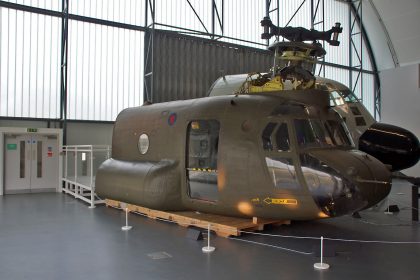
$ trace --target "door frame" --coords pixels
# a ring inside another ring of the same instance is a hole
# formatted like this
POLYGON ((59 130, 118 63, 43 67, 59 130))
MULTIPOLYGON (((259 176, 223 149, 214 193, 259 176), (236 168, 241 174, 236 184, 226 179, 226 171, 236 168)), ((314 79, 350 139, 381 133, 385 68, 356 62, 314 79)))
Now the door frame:
POLYGON ((62 167, 62 161, 61 152, 62 148, 63 136, 62 129, 44 128, 36 128, 36 132, 31 132, 32 128, 20 127, 0 127, 0 196, 4 195, 5 181, 5 154, 4 147, 5 139, 5 135, 10 133, 21 134, 26 134, 31 135, 29 134, 40 135, 57 135, 58 145, 58 152, 59 150, 58 159, 59 163, 58 182, 59 182, 56 188, 56 192, 61 192, 61 187, 62 167))

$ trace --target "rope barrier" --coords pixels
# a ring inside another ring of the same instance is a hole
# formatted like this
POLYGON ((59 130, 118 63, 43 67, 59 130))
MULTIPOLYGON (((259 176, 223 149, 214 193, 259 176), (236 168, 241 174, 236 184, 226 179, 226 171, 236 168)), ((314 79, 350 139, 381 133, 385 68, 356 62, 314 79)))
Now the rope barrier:
MULTIPOLYGON (((332 238, 324 237, 324 240, 336 241, 347 242, 371 243, 392 244, 420 244, 420 241, 390 241, 370 240, 366 240, 346 239, 332 238)), ((304 239, 319 240, 322 238, 318 237, 299 236, 281 235, 269 234, 253 232, 243 231, 238 231, 240 232, 250 234, 267 236, 272 237, 288 238, 295 239, 304 239)))
POLYGON ((238 232, 250 234, 257 235, 267 236, 272 237, 291 238, 298 239, 305 239, 318 240, 321 238, 319 237, 301 236, 283 235, 269 234, 265 233, 261 233, 246 231, 239 230, 238 232))
POLYGON ((324 240, 336 241, 345 242, 367 243, 371 243, 388 244, 420 244, 420 241, 387 241, 369 240, 364 240, 348 239, 330 238, 324 237, 324 240))
POLYGON ((371 225, 378 226, 409 226, 413 226, 413 224, 409 223, 406 221, 405 221, 398 219, 400 221, 404 223, 387 224, 384 224, 373 222, 363 219, 357 219, 359 222, 371 225))
MULTIPOLYGON (((396 241, 374 240, 366 240, 352 239, 334 238, 324 237, 323 240, 342 242, 366 243, 385 244, 412 244, 412 245, 416 244, 420 244, 420 241, 396 241)), ((238 232, 243 233, 262 236, 274 237, 296 239, 320 240, 322 237, 304 236, 283 235, 262 233, 246 231, 239 230, 238 232)), ((269 247, 280 249, 284 250, 308 255, 313 253, 304 252, 288 248, 258 242, 254 241, 246 240, 238 238, 228 238, 230 239, 239 240, 245 242, 256 244, 269 247)), ((157 217, 156 220, 177 224, 179 224, 178 222, 160 218, 157 217)), ((135 211, 131 212, 148 218, 147 214, 135 211)), ((124 209, 119 207, 110 206, 117 209, 124 209)))
POLYGON ((242 241, 245 242, 260 245, 270 247, 287 251, 301 254, 306 255, 310 255, 314 253, 312 252, 305 252, 292 249, 269 244, 259 242, 248 240, 241 239, 239 238, 235 238, 229 237, 229 239, 234 240, 242 241))

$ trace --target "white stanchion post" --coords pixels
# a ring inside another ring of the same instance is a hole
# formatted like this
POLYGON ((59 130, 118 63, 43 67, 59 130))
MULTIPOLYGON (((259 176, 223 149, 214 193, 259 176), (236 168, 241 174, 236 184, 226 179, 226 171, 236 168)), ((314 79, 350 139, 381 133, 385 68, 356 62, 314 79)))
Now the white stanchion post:
POLYGON ((387 198, 387 208, 385 212, 383 213, 387 215, 392 215, 393 213, 389 211, 389 195, 387 198))
POLYGON ((132 227, 133 226, 129 226, 128 223, 128 211, 129 213, 127 206, 125 209, 125 213, 126 217, 124 218, 126 218, 126 222, 125 226, 122 227, 121 230, 126 231, 130 230, 132 227))
POLYGON ((321 236, 321 241, 320 256, 321 260, 320 258, 320 263, 316 263, 314 264, 314 268, 317 269, 322 270, 329 269, 330 266, 327 264, 323 262, 323 236, 321 236))
POLYGON ((207 246, 202 248, 202 251, 205 253, 210 253, 214 251, 215 251, 215 247, 210 246, 210 222, 208 225, 208 232, 207 236, 208 242, 207 246))
POLYGON ((96 208, 94 201, 95 189, 93 181, 93 148, 91 145, 90 156, 90 204, 89 209, 93 209, 96 208))

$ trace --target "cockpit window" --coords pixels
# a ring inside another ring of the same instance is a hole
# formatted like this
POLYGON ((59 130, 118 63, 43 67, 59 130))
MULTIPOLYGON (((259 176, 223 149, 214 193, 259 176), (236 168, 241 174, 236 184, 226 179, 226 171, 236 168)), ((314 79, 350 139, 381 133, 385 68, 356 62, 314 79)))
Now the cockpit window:
POLYGON ((341 124, 334 120, 303 119, 296 119, 294 121, 298 145, 305 148, 314 147, 342 146, 350 146, 351 143, 341 124))
POLYGON ((342 91, 335 89, 337 90, 334 90, 330 91, 330 106, 338 106, 342 105, 346 103, 355 103, 359 102, 359 101, 355 95, 349 90, 340 90, 342 91))
POLYGON ((330 135, 333 140, 335 145, 340 146, 350 146, 352 143, 350 141, 348 136, 341 123, 337 121, 333 120, 328 120, 325 122, 325 126, 330 135))
POLYGON ((286 123, 281 123, 279 127, 276 132, 275 137, 277 147, 278 151, 287 151, 290 149, 289 144, 289 137, 287 125, 286 123))
POLYGON ((330 105, 332 106, 336 106, 343 105, 345 103, 343 98, 339 92, 337 91, 331 91, 330 94, 330 105))
POLYGON ((297 139, 298 143, 300 146, 304 146, 308 143, 315 143, 316 139, 316 137, 312 128, 308 120, 299 120, 299 119, 294 121, 296 132, 297 139))
POLYGON ((354 103, 359 102, 358 98, 356 97, 352 91, 348 90, 344 90, 342 91, 341 92, 341 93, 344 99, 347 103, 354 103))
POLYGON ((264 150, 267 150, 272 151, 273 149, 273 145, 271 140, 271 136, 276 126, 276 123, 269 122, 267 125, 264 129, 262 135, 263 146, 264 150))

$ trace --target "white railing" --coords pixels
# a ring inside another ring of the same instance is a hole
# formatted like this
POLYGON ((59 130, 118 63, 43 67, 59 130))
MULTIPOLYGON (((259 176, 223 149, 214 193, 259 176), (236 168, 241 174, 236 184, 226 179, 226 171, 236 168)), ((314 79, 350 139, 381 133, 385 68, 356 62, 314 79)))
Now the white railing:
POLYGON ((64 175, 61 179, 63 186, 62 191, 86 202, 90 204, 89 208, 95 208, 96 203, 97 205, 105 202, 97 196, 95 192, 95 182, 96 172, 102 162, 111 157, 111 150, 110 146, 104 145, 68 145, 62 147, 62 153, 64 157, 64 175))

